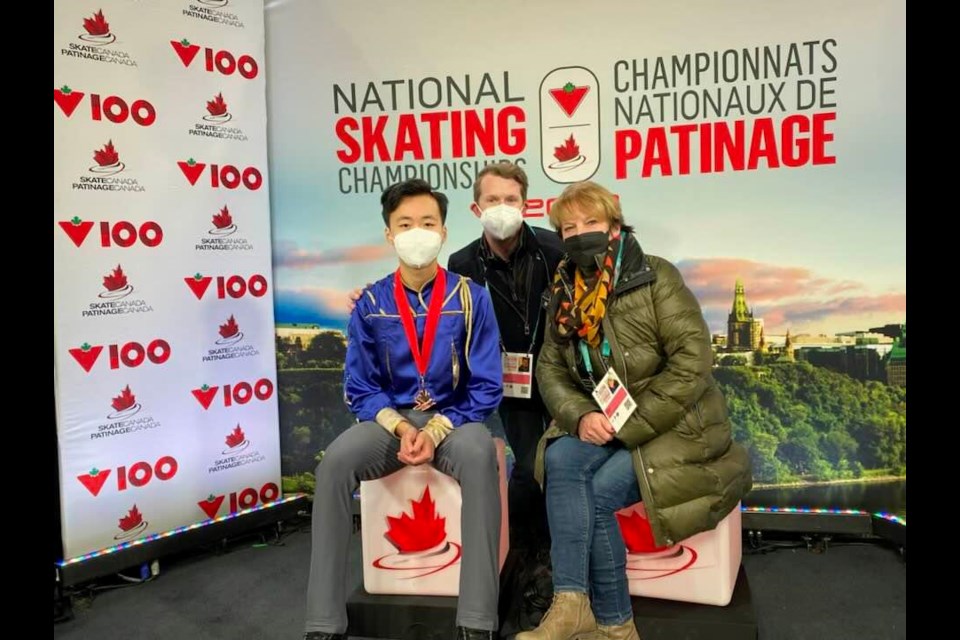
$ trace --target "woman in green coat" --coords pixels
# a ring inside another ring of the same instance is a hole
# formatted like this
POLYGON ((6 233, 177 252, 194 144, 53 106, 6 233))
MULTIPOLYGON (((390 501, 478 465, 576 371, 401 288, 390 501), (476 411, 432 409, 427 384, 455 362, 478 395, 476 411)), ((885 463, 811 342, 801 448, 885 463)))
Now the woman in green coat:
POLYGON ((625 224, 618 200, 607 189, 589 181, 568 186, 550 210, 550 220, 562 237, 567 257, 559 266, 548 311, 549 330, 535 369, 542 396, 554 422, 540 443, 536 472, 541 485, 545 478, 555 597, 539 628, 518 635, 516 640, 565 640, 595 634, 620 640, 637 639, 626 576, 626 551, 614 512, 643 499, 656 546, 668 546, 716 526, 752 487, 749 459, 743 447, 733 442, 724 399, 711 374, 713 359, 709 331, 698 303, 675 267, 663 258, 644 254, 631 228, 625 224), (602 411, 593 390, 604 402, 620 384, 630 395, 619 402, 620 413, 602 411))

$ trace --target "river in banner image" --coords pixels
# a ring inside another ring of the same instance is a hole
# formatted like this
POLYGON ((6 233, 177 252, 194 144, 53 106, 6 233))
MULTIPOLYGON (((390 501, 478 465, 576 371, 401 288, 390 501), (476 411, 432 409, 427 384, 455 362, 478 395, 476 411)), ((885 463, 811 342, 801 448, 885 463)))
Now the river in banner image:
POLYGON ((885 512, 906 518, 906 478, 892 480, 856 482, 763 488, 754 489, 744 498, 743 506, 768 507, 797 507, 843 509, 854 509, 872 513, 885 512))

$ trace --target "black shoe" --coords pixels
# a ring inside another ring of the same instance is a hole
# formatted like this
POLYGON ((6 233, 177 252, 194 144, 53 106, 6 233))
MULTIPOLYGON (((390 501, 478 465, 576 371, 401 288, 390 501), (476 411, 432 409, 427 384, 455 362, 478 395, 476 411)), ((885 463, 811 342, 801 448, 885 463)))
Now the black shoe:
POLYGON ((481 630, 458 626, 457 631, 456 640, 495 640, 496 636, 496 631, 491 631, 481 630))
POLYGON ((348 636, 345 634, 336 634, 321 632, 308 632, 303 635, 303 640, 348 640, 348 636))

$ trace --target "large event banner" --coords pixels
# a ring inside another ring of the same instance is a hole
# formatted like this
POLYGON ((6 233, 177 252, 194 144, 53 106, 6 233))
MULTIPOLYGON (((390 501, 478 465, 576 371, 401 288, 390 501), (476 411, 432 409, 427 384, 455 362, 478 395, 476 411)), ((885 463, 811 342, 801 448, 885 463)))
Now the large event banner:
POLYGON ((55 378, 64 554, 69 558, 249 508, 280 497, 280 480, 271 239, 267 161, 263 2, 259 0, 191 0, 163 2, 60 0, 54 2, 54 246, 55 378))
POLYGON ((342 401, 341 385, 348 291, 385 276, 397 263, 384 238, 378 198, 385 187, 406 177, 423 177, 450 197, 449 234, 440 261, 479 236, 482 228, 470 209, 475 174, 487 163, 506 159, 523 165, 530 179, 527 222, 549 228, 546 213, 566 185, 589 178, 615 192, 645 251, 673 261, 699 300, 713 335, 717 379, 725 391, 736 438, 749 448, 758 488, 771 502, 905 511, 906 371, 905 149, 906 145, 905 6, 900 0, 683 2, 552 1, 466 3, 426 0, 412 4, 375 0, 347 3, 280 0, 266 2, 270 120, 282 469, 290 486, 307 486, 318 455, 352 420, 342 401))

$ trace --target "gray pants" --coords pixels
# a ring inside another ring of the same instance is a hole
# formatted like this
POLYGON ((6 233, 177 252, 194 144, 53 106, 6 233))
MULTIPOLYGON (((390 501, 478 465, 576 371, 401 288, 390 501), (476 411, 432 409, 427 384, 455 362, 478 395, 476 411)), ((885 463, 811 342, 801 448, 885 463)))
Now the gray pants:
MULTIPOLYGON (((351 501, 360 481, 378 479, 404 467, 397 458, 399 440, 373 421, 352 425, 331 443, 316 471, 316 486, 313 505, 311 565, 307 599, 306 632, 345 633, 348 625, 346 610, 348 570, 348 549, 352 523, 351 501)), ((462 534, 462 550, 457 625, 475 629, 494 631, 498 629, 497 618, 499 578, 499 537, 501 517, 497 460, 492 438, 483 423, 467 423, 449 433, 437 448, 432 464, 439 470, 457 480, 462 490, 461 530, 462 534)), ((402 411, 409 421, 419 427, 423 426, 433 413, 402 411)))

